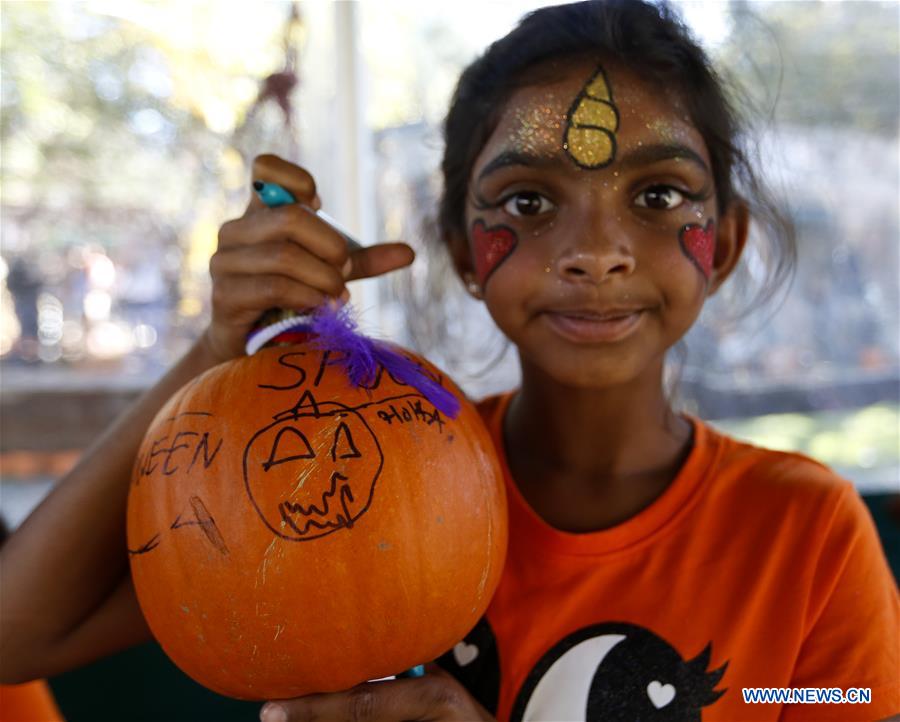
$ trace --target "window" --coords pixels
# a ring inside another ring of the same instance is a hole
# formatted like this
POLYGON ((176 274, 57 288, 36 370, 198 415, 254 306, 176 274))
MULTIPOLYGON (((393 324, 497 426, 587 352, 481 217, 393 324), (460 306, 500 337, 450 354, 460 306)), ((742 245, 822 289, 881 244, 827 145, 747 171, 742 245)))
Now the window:
MULTIPOLYGON (((298 159, 315 173, 326 209, 368 242, 404 238, 421 252, 414 268, 353 288, 364 329, 421 348, 477 397, 516 384, 516 362, 478 304, 467 298, 442 256, 427 241, 439 188, 440 124, 459 71, 537 2, 432 4, 411 2, 334 3, 317 0, 303 3, 13 3, 4 7, 2 62, 2 212, 0 361, 5 400, 0 474, 7 494, 17 480, 56 477, 110 414, 51 439, 33 431, 68 393, 80 404, 85 389, 104 388, 111 413, 176 358, 201 329, 208 309, 207 265, 220 223, 243 212, 252 155, 267 149, 298 159)), ((788 300, 733 324, 734 297, 716 298, 688 339, 678 387, 684 408, 769 446, 799 449, 833 466, 866 491, 897 491, 900 478, 900 299, 898 295, 898 5, 877 3, 802 3, 757 1, 684 3, 685 16, 714 58, 749 90, 763 170, 797 220, 800 261, 788 300)), ((750 251, 745 276, 758 282, 768 272, 763 258, 750 251)))

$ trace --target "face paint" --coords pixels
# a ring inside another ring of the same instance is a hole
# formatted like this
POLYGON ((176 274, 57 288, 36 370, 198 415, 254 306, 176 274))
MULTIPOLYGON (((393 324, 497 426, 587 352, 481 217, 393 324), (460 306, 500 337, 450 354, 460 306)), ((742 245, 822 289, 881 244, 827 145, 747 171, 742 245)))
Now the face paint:
POLYGON ((568 113, 563 148, 576 164, 583 168, 592 169, 602 168, 610 164, 615 157, 616 145, 615 133, 619 125, 619 111, 613 103, 611 90, 602 67, 598 67, 595 72, 578 95, 568 113))
POLYGON ((518 238, 514 230, 507 226, 499 225, 488 228, 482 219, 477 219, 472 226, 470 235, 475 266, 476 278, 483 289, 490 275, 514 249, 518 242, 518 238))
POLYGON ((707 280, 709 279, 713 264, 716 243, 715 234, 715 223, 711 218, 706 224, 705 228, 697 224, 689 224, 682 227, 679 232, 679 242, 683 252, 698 268, 707 280))

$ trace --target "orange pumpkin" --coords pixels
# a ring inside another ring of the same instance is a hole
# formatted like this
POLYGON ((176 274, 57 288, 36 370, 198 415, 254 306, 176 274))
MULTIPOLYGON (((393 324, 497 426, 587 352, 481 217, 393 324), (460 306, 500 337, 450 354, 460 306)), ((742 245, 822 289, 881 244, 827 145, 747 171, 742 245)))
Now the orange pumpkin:
POLYGON ((345 689, 366 680, 391 675, 439 656, 462 638, 484 613, 498 582, 506 550, 507 522, 502 477, 490 438, 476 410, 449 380, 421 359, 418 364, 463 402, 457 419, 446 418, 417 390, 394 379, 383 368, 368 389, 351 386, 343 369, 309 344, 268 348, 213 368, 178 391, 157 416, 146 434, 134 469, 128 503, 127 538, 133 579, 143 614, 164 651, 189 676, 221 694, 244 699, 274 699, 345 689))

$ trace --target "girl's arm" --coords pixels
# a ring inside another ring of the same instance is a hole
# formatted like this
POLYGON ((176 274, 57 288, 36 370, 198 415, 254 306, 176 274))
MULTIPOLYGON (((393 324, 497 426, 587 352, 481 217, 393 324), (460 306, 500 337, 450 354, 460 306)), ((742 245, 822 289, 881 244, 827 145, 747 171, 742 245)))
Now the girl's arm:
POLYGON ((161 406, 187 381, 217 363, 205 336, 152 388, 115 421, 12 536, 0 553, 0 683, 16 683, 37 677, 50 676, 151 638, 139 609, 129 575, 125 539, 125 508, 132 466, 145 431, 161 406))
MULTIPOLYGON (((132 466, 145 431, 158 410, 178 388, 206 369, 242 354, 246 336, 261 313, 271 307, 310 308, 330 297, 345 296, 345 281, 377 275, 410 264, 414 254, 406 244, 382 244, 349 252, 344 237, 311 212, 296 205, 268 209, 254 195, 245 214, 221 227, 218 248, 210 263, 212 279, 212 320, 202 337, 172 369, 103 434, 73 470, 65 476, 0 551, 0 683, 13 683, 56 674, 150 638, 150 634, 137 604, 128 568, 125 528, 125 511, 132 466)), ((314 180, 305 170, 273 156, 260 156, 254 161, 253 179, 280 184, 302 204, 318 209, 314 180)))

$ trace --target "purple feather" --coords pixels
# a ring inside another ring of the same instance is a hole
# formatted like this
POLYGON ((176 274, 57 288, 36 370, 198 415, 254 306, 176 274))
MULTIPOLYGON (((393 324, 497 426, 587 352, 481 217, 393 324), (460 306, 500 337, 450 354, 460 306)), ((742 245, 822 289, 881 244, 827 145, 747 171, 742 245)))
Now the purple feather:
POLYGON ((434 407, 450 418, 457 418, 461 404, 456 396, 431 378, 415 361, 357 332, 356 324, 350 316, 349 307, 339 308, 331 304, 324 304, 315 310, 309 328, 317 336, 311 341, 317 349, 340 353, 340 357, 333 362, 344 366, 349 379, 354 386, 368 385, 374 381, 380 364, 397 381, 410 385, 423 394, 434 407))
POLYGON ((388 373, 396 380, 414 387, 419 391, 440 411, 450 418, 456 418, 460 408, 460 403, 457 397, 427 375, 425 371, 413 360, 385 346, 376 344, 375 351, 377 357, 388 373))
POLYGON ((356 324, 351 317, 347 305, 342 308, 326 303, 316 309, 311 320, 310 329, 317 337, 312 342, 315 347, 324 351, 338 352, 341 356, 333 362, 343 365, 352 385, 359 386, 374 382, 378 363, 374 353, 373 342, 368 338, 356 333, 356 324))

